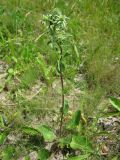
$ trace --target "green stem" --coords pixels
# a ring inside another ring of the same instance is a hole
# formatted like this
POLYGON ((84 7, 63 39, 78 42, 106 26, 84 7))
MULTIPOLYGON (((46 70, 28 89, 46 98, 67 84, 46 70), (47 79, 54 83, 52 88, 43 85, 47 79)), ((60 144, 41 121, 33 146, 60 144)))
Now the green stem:
POLYGON ((63 74, 62 65, 63 55, 63 51, 61 46, 58 41, 57 44, 60 50, 60 56, 61 54, 60 61, 60 75, 61 87, 62 93, 61 94, 62 102, 61 113, 60 126, 60 138, 62 136, 62 132, 63 122, 64 110, 63 112, 65 100, 64 95, 64 81, 63 74))

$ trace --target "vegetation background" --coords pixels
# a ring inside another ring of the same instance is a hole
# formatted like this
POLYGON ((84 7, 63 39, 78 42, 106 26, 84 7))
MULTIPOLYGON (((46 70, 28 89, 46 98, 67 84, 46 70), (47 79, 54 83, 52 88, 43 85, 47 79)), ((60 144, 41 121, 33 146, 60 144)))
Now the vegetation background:
MULTIPOLYGON (((69 55, 66 59, 65 64, 66 68, 64 72, 65 86, 65 92, 66 98, 70 104, 70 111, 73 113, 76 109, 80 109, 83 114, 83 119, 89 121, 92 117, 93 123, 86 126, 82 125, 84 134, 89 136, 96 134, 98 130, 97 125, 97 120, 102 117, 103 118, 106 114, 111 115, 111 108, 108 98, 111 97, 115 97, 119 98, 120 94, 120 11, 120 0, 45 0, 47 1, 39 0, 0 0, 0 102, 0 106, 1 118, 4 114, 10 126, 14 118, 15 127, 9 131, 10 135, 14 135, 14 139, 15 143, 10 144, 9 140, 5 144, 0 146, 1 159, 12 159, 13 153, 16 153, 14 159, 18 159, 25 156, 28 158, 29 153, 38 150, 38 144, 27 141, 28 136, 22 134, 22 141, 16 148, 16 152, 14 146, 20 142, 16 140, 21 136, 19 129, 23 125, 33 126, 39 123, 48 123, 51 127, 54 123, 54 128, 56 131, 56 123, 58 126, 58 112, 61 101, 59 75, 56 69, 58 55, 55 50, 52 50, 43 20, 43 15, 45 15, 57 8, 68 18, 68 25, 67 29, 68 37, 64 45, 64 53, 69 55), (11 157, 10 157, 4 158, 6 154, 11 157)), ((119 152, 119 131, 114 133, 108 143, 106 141, 99 147, 104 146, 103 148, 106 149, 107 154, 98 156, 89 157, 88 159, 107 159, 111 160, 120 157, 119 152), (116 149, 108 149, 111 139, 115 139, 116 149)), ((9 129, 5 125, 5 131, 9 136, 8 131, 9 129)), ((92 141, 94 148, 96 145, 96 140, 92 141)), ((111 116, 116 119, 115 113, 111 116)), ((117 115, 117 119, 119 119, 119 115, 117 115)), ((111 133, 107 132, 108 136, 111 133)))

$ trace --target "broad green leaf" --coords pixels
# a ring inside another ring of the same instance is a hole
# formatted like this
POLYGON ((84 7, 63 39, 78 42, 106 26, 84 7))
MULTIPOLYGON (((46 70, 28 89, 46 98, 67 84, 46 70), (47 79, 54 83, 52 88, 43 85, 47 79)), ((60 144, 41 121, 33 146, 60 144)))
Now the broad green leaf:
POLYGON ((22 129, 26 134, 33 135, 41 134, 44 138, 45 140, 49 141, 53 141, 55 138, 56 137, 54 133, 51 129, 51 128, 45 125, 40 126, 35 128, 29 127, 22 127, 22 129))
POLYGON ((46 141, 53 141, 56 137, 54 133, 51 129, 51 128, 45 125, 43 125, 41 126, 36 128, 36 130, 40 132, 43 136, 46 141))
POLYGON ((69 107, 68 101, 65 101, 64 107, 63 110, 64 115, 66 115, 68 113, 69 107))
POLYGON ((76 128, 79 124, 80 120, 80 114, 81 114, 80 110, 77 110, 72 116, 71 120, 69 121, 67 125, 67 129, 72 129, 76 128))
POLYGON ((42 149, 38 151, 38 159, 41 160, 47 160, 49 158, 50 154, 50 152, 49 151, 45 149, 42 149))
POLYGON ((67 160, 84 160, 88 158, 89 156, 89 154, 85 154, 87 155, 81 155, 73 157, 68 158, 67 160))
POLYGON ((88 139, 87 138, 87 137, 79 135, 76 136, 76 135, 72 137, 72 140, 70 144, 71 148, 76 149, 74 150, 78 149, 89 152, 92 152, 92 146, 88 139))
POLYGON ((15 148, 11 146, 7 146, 7 147, 2 153, 3 160, 11 160, 13 157, 15 153, 15 148))
POLYGON ((1 146, 4 142, 6 138, 7 137, 5 133, 0 133, 0 144, 1 146))
POLYGON ((120 100, 116 98, 112 97, 110 98, 110 102, 114 108, 118 110, 120 113, 120 100))
POLYGON ((29 135, 35 135, 39 134, 39 131, 37 129, 30 127, 24 126, 26 127, 22 127, 22 131, 29 135))

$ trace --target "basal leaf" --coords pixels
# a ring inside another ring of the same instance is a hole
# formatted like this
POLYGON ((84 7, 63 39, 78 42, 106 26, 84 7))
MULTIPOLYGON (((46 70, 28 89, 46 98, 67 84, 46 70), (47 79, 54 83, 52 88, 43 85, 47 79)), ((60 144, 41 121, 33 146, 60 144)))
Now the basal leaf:
POLYGON ((35 135, 39 134, 39 131, 34 128, 25 126, 26 127, 22 127, 22 131, 29 135, 35 135))
POLYGON ((72 137, 72 140, 70 144, 71 148, 76 149, 74 150, 78 149, 89 152, 92 152, 92 146, 88 139, 87 138, 87 137, 79 135, 76 135, 72 137))
POLYGON ((39 131, 41 133, 46 141, 53 141, 55 138, 56 137, 54 133, 51 128, 45 125, 41 125, 43 126, 40 126, 36 128, 38 132, 39 131))

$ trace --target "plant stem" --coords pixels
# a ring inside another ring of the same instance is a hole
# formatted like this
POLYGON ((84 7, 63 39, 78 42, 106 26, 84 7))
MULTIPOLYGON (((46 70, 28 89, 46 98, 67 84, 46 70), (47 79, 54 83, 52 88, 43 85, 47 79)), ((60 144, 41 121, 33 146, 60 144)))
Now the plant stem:
POLYGON ((61 94, 62 98, 62 101, 61 114, 60 127, 60 137, 62 134, 62 129, 63 123, 63 119, 64 111, 63 113, 64 103, 64 84, 62 83, 64 83, 63 79, 63 75, 61 71, 60 74, 61 84, 62 92, 62 96, 61 94))
POLYGON ((62 94, 61 92, 62 103, 61 101, 62 105, 61 110, 60 125, 60 138, 62 136, 62 132, 63 122, 64 110, 63 112, 65 100, 64 95, 64 80, 63 76, 62 63, 63 55, 63 51, 61 46, 57 41, 57 44, 60 50, 60 56, 61 54, 60 61, 60 76, 61 86, 62 94))

